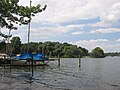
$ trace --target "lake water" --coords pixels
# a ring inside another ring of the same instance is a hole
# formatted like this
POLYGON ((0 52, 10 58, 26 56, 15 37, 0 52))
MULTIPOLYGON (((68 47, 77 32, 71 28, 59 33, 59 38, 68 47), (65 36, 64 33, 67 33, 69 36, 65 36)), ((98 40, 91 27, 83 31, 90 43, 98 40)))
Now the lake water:
POLYGON ((57 65, 57 61, 51 61, 48 66, 38 66, 34 67, 34 75, 32 79, 32 83, 29 77, 31 76, 30 68, 28 67, 14 67, 12 70, 8 69, 4 69, 0 68, 0 90, 120 90, 120 57, 108 57, 106 58, 97 58, 99 59, 91 58, 82 58, 81 61, 81 67, 79 67, 78 63, 78 59, 74 58, 71 58, 61 59, 61 65, 59 68, 57 65))

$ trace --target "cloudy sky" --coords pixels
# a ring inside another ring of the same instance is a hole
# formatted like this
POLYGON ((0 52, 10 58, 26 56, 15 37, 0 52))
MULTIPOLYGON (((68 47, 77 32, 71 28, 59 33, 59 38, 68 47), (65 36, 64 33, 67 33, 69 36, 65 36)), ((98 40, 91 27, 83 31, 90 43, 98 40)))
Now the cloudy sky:
MULTIPOLYGON (((120 53, 120 0, 32 0, 32 5, 41 4, 42 6, 46 4, 48 6, 45 12, 40 13, 35 16, 32 20, 31 32, 30 41, 53 41, 66 42, 79 46, 81 46, 89 50, 90 51, 94 48, 98 46, 104 49, 105 52, 115 52, 119 51, 120 53)), ((12 31, 13 36, 18 36, 21 38, 22 42, 27 42, 27 26, 20 26, 17 31, 12 31)), ((18 4, 25 5, 29 5, 29 0, 20 0, 20 3, 18 4)))

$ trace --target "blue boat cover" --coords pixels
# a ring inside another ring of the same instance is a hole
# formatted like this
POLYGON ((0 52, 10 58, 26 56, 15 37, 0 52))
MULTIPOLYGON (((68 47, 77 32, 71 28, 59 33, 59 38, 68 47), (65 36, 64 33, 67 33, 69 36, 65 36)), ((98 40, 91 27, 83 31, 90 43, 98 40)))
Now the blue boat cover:
POLYGON ((28 52, 25 53, 20 55, 21 56, 17 56, 14 58, 21 60, 23 60, 32 59, 32 56, 34 61, 35 59, 36 61, 41 60, 45 60, 45 58, 43 54, 41 53, 36 54, 32 54, 28 52))
POLYGON ((33 54, 33 60, 44 60, 44 57, 42 53, 37 53, 39 54, 33 54))

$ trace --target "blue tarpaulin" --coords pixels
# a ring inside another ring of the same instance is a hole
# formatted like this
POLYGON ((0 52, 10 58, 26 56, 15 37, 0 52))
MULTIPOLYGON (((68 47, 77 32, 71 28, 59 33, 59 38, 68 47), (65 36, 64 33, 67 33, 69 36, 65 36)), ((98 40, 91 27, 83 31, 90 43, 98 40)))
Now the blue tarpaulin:
POLYGON ((33 60, 43 60, 44 58, 43 54, 39 53, 37 54, 33 54, 33 60))
POLYGON ((16 56, 16 59, 23 60, 25 60, 32 59, 32 56, 34 61, 35 59, 36 61, 41 60, 46 60, 46 59, 42 53, 34 54, 33 54, 26 52, 26 53, 19 55, 21 56, 16 56))

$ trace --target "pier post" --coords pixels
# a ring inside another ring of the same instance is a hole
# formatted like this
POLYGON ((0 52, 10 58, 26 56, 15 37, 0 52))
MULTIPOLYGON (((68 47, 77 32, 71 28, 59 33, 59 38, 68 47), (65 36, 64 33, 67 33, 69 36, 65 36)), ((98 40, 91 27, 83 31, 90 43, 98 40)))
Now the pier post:
POLYGON ((4 65, 4 69, 5 69, 6 63, 6 57, 4 55, 3 61, 4 65))
POLYGON ((34 64, 33 66, 34 61, 33 60, 33 55, 32 57, 31 61, 32 60, 31 64, 32 68, 32 72, 31 79, 33 77, 34 69, 33 68, 34 64))
POLYGON ((60 57, 58 53, 58 66, 60 66, 60 57))
POLYGON ((10 70, 11 71, 12 64, 11 66, 12 63, 11 62, 12 61, 10 57, 10 70))
POLYGON ((12 67, 12 63, 11 52, 10 54, 10 71, 12 67))
POLYGON ((79 55, 79 67, 81 67, 81 55, 79 55))
POLYGON ((12 70, 11 71, 12 67, 12 64, 11 53, 10 56, 10 74, 12 70))
MULTIPOLYGON (((34 62, 33 59, 33 55, 31 59, 30 59, 32 71, 31 72, 31 76, 29 77, 30 81, 30 83, 34 82, 32 81, 34 72, 33 65, 34 67, 33 62, 34 62)), ((30 66, 30 65, 29 64, 29 66, 30 66)))

